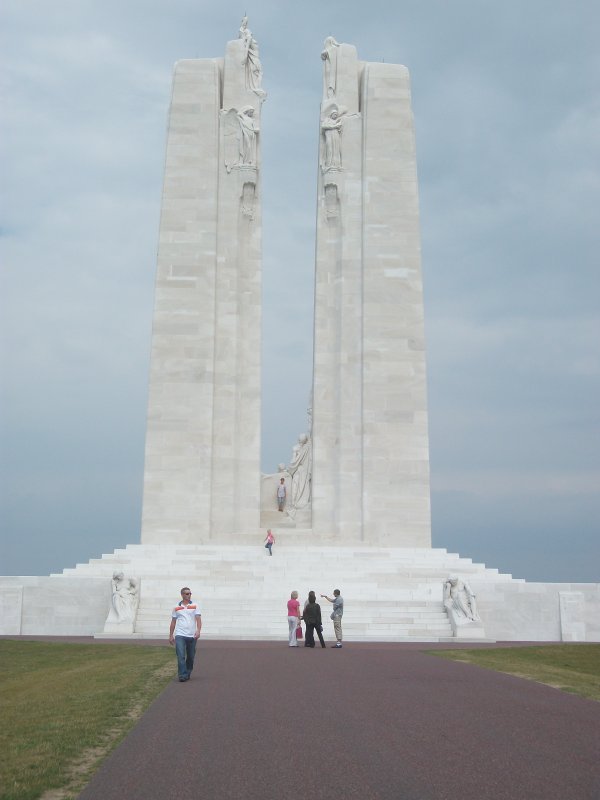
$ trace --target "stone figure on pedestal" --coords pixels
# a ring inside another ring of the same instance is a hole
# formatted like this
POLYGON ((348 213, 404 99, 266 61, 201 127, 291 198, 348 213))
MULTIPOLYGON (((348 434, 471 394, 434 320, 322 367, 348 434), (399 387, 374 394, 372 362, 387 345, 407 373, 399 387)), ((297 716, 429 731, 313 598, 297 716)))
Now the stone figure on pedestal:
POLYGON ((232 108, 222 113, 222 118, 225 168, 229 174, 235 167, 257 167, 258 137, 260 128, 255 109, 252 105, 244 105, 239 110, 232 108))
POLYGON ((240 26, 238 38, 242 40, 244 47, 244 53, 242 63, 245 67, 246 79, 246 88, 252 90, 258 95, 262 97, 266 94, 261 88, 262 78, 262 68, 259 56, 259 50, 257 41, 254 38, 251 31, 248 27, 248 17, 244 16, 240 26))
POLYGON ((258 123, 254 117, 255 111, 252 106, 246 105, 237 112, 237 117, 239 124, 239 165, 256 165, 256 139, 259 128, 258 123))
POLYGON ((297 511, 308 506, 311 499, 312 461, 312 442, 308 434, 304 433, 298 437, 298 441, 294 448, 291 463, 287 466, 287 471, 292 480, 289 507, 287 512, 293 519, 297 511))
POLYGON ((139 581, 136 577, 125 576, 123 572, 114 572, 111 582, 111 606, 104 627, 104 633, 116 632, 121 633, 133 633, 139 602, 139 581))
POLYGON ((341 169, 342 165, 341 146, 341 136, 344 110, 339 108, 337 104, 333 103, 328 105, 323 108, 321 124, 322 138, 322 150, 321 165, 324 172, 330 169, 341 169))
POLYGON ((117 572, 113 574, 112 585, 112 606, 118 622, 130 621, 134 616, 138 600, 138 583, 136 579, 131 577, 126 578, 122 572, 117 572))
POLYGON ((448 578, 444 585, 444 605, 452 615, 457 625, 466 624, 473 622, 480 622, 480 618, 477 610, 475 595, 467 582, 461 580, 458 576, 453 575, 448 578))
POLYGON ((324 74, 323 97, 325 100, 335 97, 337 81, 337 59, 339 44, 334 37, 330 36, 325 39, 324 48, 321 54, 321 58, 324 62, 324 74))

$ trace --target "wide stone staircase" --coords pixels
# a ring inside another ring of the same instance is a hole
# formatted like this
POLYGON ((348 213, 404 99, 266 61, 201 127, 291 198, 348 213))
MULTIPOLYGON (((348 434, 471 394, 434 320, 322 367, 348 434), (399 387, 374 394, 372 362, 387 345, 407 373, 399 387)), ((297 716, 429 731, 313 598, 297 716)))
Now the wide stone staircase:
POLYGON ((441 549, 417 548, 386 548, 359 546, 330 546, 298 540, 277 542, 272 558, 260 544, 197 545, 134 545, 64 571, 59 575, 67 577, 111 578, 115 570, 140 579, 140 601, 134 636, 146 638, 165 637, 168 631, 171 609, 179 599, 181 586, 189 585, 202 611, 204 639, 225 639, 281 640, 287 637, 286 603, 292 590, 297 590, 302 604, 312 588, 322 608, 325 636, 332 640, 333 630, 329 617, 331 606, 320 594, 332 595, 333 588, 340 588, 345 604, 343 624, 345 641, 446 641, 452 639, 452 631, 442 602, 443 584, 450 574, 458 574, 475 588, 484 583, 515 581, 512 577, 441 549))

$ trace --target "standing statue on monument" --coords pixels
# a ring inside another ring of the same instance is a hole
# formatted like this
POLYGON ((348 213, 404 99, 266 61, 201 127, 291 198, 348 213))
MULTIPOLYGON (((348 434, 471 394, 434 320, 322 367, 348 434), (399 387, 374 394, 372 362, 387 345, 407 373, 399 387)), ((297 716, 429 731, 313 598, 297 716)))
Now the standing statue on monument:
POLYGON ((323 99, 326 100, 335 97, 337 85, 337 61, 339 44, 334 37, 330 36, 325 39, 324 48, 321 54, 321 58, 324 63, 324 68, 323 77, 324 81, 323 88, 323 99))
POLYGON ((342 165, 341 148, 342 116, 346 112, 335 103, 331 103, 324 107, 323 111, 321 124, 322 138, 322 150, 321 165, 324 172, 330 169, 340 170, 342 165))
POLYGON ((246 81, 246 88, 254 92, 260 97, 267 95, 261 87, 262 79, 262 68, 259 56, 259 50, 257 41, 254 38, 251 31, 248 27, 248 17, 244 16, 240 26, 238 38, 242 40, 244 47, 244 52, 242 63, 245 67, 246 81))
POLYGON ((255 111, 251 105, 245 105, 237 113, 237 117, 239 124, 239 165, 256 165, 256 138, 259 127, 254 115, 255 111))
POLYGON ((298 437, 298 441, 293 450, 292 460, 287 469, 292 479, 291 488, 291 501, 287 512, 290 517, 294 518, 297 510, 304 508, 310 503, 311 497, 312 463, 312 443, 310 437, 304 432, 298 437))
POLYGON ((136 578, 130 577, 125 577, 123 572, 115 572, 111 581, 112 589, 112 609, 114 613, 113 619, 109 617, 109 621, 115 621, 118 623, 130 622, 134 620, 139 600, 138 593, 138 582, 136 578))

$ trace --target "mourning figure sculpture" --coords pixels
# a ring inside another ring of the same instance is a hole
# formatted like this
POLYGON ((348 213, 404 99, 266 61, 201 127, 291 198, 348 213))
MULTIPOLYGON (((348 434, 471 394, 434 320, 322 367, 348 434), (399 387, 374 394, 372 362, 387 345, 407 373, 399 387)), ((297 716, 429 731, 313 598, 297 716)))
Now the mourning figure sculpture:
POLYGON ((334 103, 330 103, 323 110, 321 123, 322 141, 322 150, 321 165, 324 172, 331 169, 337 170, 341 169, 342 165, 341 137, 344 111, 334 103))
POLYGON ((239 124, 239 165, 256 165, 256 138, 259 127, 254 115, 255 112, 253 106, 247 105, 241 108, 237 113, 237 117, 239 124))
POLYGON ((444 585, 444 605, 454 620, 455 624, 462 625, 480 621, 476 603, 476 596, 467 582, 461 580, 457 575, 451 575, 446 581, 444 585))
POLYGON ((293 518, 298 510, 305 508, 309 505, 311 498, 312 464, 312 443, 308 434, 304 433, 298 437, 298 443, 293 447, 292 459, 286 470, 292 479, 290 501, 287 511, 288 515, 293 518))

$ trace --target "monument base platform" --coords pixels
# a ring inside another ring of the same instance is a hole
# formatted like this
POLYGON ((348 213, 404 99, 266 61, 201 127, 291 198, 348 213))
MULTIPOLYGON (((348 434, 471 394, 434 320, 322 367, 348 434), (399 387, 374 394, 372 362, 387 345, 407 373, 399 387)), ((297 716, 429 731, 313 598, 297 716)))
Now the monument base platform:
MULTIPOLYGON (((132 545, 49 577, 0 577, 1 634, 15 635, 88 635, 115 639, 116 633, 104 634, 104 626, 111 603, 111 578, 116 571, 139 581, 139 606, 133 632, 117 638, 167 638, 171 613, 183 585, 190 586, 203 614, 203 639, 285 640, 287 636, 286 604, 292 590, 297 590, 302 604, 310 590, 331 596, 334 588, 339 588, 346 604, 343 625, 345 641, 456 641, 443 600, 443 586, 449 575, 458 575, 475 591, 483 632, 476 638, 460 636, 460 641, 600 641, 600 584, 566 584, 530 583, 438 548, 380 548, 361 545, 340 547, 316 542, 310 531, 277 532, 272 557, 262 545, 260 534, 231 536, 232 544, 188 545, 132 545)), ((333 639, 329 602, 320 599, 326 638, 333 639)))

